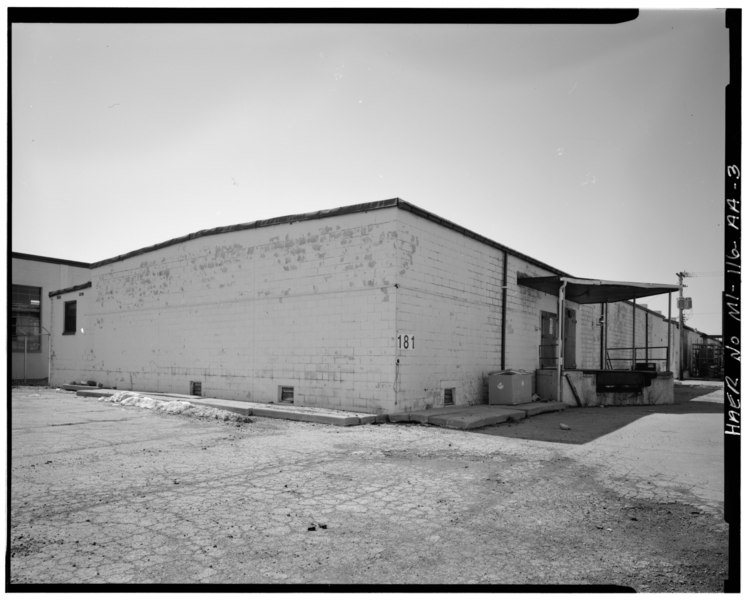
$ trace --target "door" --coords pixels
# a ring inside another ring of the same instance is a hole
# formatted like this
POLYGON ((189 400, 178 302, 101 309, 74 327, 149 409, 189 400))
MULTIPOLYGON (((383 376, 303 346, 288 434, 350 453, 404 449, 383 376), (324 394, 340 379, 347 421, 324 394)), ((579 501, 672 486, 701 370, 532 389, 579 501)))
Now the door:
POLYGON ((556 349, 558 330, 558 321, 556 313, 541 311, 541 337, 539 350, 540 368, 552 368, 556 367, 556 357, 557 353, 556 349))
POLYGON ((563 334, 564 352, 564 369, 576 369, 576 310, 567 308, 565 310, 565 318, 563 334))

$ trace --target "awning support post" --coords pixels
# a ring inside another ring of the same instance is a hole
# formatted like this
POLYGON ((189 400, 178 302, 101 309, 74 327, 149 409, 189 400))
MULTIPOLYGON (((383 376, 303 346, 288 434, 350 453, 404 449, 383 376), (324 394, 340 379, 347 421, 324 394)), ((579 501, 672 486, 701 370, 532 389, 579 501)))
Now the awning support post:
POLYGON ((562 401, 562 372, 564 356, 563 345, 564 313, 565 292, 567 283, 566 279, 562 279, 559 292, 558 301, 557 346, 557 388, 558 394, 557 399, 558 403, 562 401))
POLYGON ((502 295, 502 310, 501 347, 501 370, 505 370, 506 352, 506 327, 507 305, 507 282, 508 254, 505 250, 503 257, 502 295))
POLYGON ((632 302, 633 307, 632 320, 633 320, 632 327, 632 370, 634 371, 636 367, 636 299, 633 297, 632 302))

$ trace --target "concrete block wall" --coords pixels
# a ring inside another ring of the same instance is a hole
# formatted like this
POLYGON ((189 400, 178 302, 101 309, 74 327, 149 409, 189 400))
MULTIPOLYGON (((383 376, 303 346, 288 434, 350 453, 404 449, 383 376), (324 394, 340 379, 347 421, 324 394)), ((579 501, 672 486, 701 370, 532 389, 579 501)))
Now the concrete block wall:
MULTIPOLYGON (((631 304, 624 302, 617 302, 608 304, 607 339, 607 346, 612 367, 616 369, 627 369, 631 368, 632 326, 633 310, 631 304)), ((644 321, 638 319, 638 324, 642 323, 643 330, 636 330, 636 338, 643 341, 644 321)))
MULTIPOLYGON (((669 331, 667 319, 660 314, 651 311, 647 311, 647 332, 648 357, 651 362, 655 359, 666 359, 669 331)), ((655 360, 658 370, 672 370, 664 360, 655 360)), ((673 326, 671 334, 671 347, 670 352, 673 357, 675 351, 673 326)), ((645 310, 641 308, 638 312, 638 320, 645 321, 645 310)), ((643 335, 643 338, 638 338, 638 345, 641 346, 645 344, 645 339, 643 335)))
MULTIPOLYGON (((487 374, 502 368, 502 288, 505 252, 500 248, 396 205, 338 214, 333 218, 311 218, 197 237, 96 264, 88 274, 92 282, 78 313, 86 335, 54 336, 53 383, 92 379, 120 389, 190 393, 190 382, 201 382, 203 395, 260 402, 277 402, 281 385, 294 387, 295 404, 382 413, 443 405, 445 388, 454 390, 454 404, 465 405, 487 402, 487 374)), ((518 275, 549 276, 555 273, 522 257, 507 253, 505 368, 533 371, 540 367, 541 311, 557 313, 557 297, 517 284, 518 275)), ((600 368, 600 305, 567 305, 577 311, 576 368, 600 368)), ((626 303, 609 304, 608 346, 631 347, 632 307, 626 303)), ((649 346, 665 345, 665 320, 649 314, 649 346)), ((644 346, 644 309, 637 308, 636 343, 644 346)), ((53 303, 62 327, 62 299, 53 303)), ((673 364, 678 365, 678 344, 673 344, 673 364)))
MULTIPOLYGON (((634 312, 635 324, 635 332, 634 345, 639 348, 643 348, 646 344, 646 325, 647 333, 648 358, 650 362, 655 362, 659 370, 665 370, 666 364, 664 360, 652 360, 666 358, 666 350, 662 348, 668 345, 668 326, 667 319, 652 311, 648 311, 638 304, 634 312)), ((622 302, 608 304, 608 316, 607 335, 609 348, 632 348, 632 330, 633 309, 631 303, 622 302)), ((672 327, 671 354, 671 365, 678 364, 678 329, 672 327)), ((616 357, 631 358, 631 350, 614 351, 610 349, 609 354, 612 358, 616 357)), ((612 367, 617 368, 630 368, 632 362, 626 361, 612 361, 612 367)), ((638 350, 637 358, 639 362, 644 362, 645 358, 644 350, 638 350)))
POLYGON ((399 410, 443 405, 445 388, 454 389, 454 403, 459 406, 486 402, 486 375, 501 367, 501 342, 502 252, 488 245, 406 211, 400 211, 397 233, 397 329, 395 342, 397 406, 399 410))
MULTIPOLYGON (((541 311, 557 314, 558 309, 557 297, 517 284, 518 275, 531 276, 550 276, 555 274, 513 255, 508 255, 506 347, 505 365, 507 369, 521 369, 532 371, 540 367, 539 348, 541 341, 541 311)), ((578 305, 570 305, 572 309, 578 305)))
POLYGON ((76 377, 90 378, 121 389, 190 393, 190 381, 201 381, 203 395, 260 402, 277 402, 280 386, 294 386, 295 404, 377 412, 391 409, 394 397, 393 334, 395 330, 395 212, 394 208, 339 216, 334 219, 314 219, 206 236, 94 267, 90 311, 96 345, 96 361, 76 377))
POLYGON ((601 314, 601 304, 586 304, 584 305, 579 305, 577 327, 579 338, 579 348, 578 353, 579 359, 577 363, 579 369, 597 369, 601 368, 601 337, 602 329, 600 320, 601 314))

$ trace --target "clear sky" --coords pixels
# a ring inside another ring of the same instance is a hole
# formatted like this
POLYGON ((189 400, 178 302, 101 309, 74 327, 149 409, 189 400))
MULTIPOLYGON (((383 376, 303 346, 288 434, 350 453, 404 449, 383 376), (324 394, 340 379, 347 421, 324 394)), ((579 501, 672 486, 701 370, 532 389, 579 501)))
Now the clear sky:
MULTIPOLYGON (((14 251, 93 262, 203 229, 289 214, 398 197, 578 277, 677 284, 675 272, 685 270, 701 276, 686 280, 694 305, 686 323, 707 333, 720 333, 723 260, 724 88, 728 81, 728 36, 723 9, 642 11, 638 20, 618 25, 280 25, 12 24, 12 246, 14 251)), ((665 296, 640 301, 667 313, 665 296)))

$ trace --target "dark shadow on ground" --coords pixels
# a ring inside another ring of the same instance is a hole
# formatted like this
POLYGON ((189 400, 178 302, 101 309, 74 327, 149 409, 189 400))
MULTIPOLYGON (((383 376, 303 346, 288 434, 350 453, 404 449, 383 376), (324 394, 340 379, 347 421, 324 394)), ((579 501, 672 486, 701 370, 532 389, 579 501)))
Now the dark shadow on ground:
POLYGON ((571 407, 561 412, 546 413, 534 416, 515 423, 505 423, 472 430, 475 433, 532 440, 576 444, 584 444, 627 425, 640 418, 655 413, 680 414, 709 413, 723 413, 723 403, 703 402, 694 399, 722 388, 717 382, 715 386, 707 385, 686 386, 675 384, 674 389, 674 404, 660 405, 610 407, 585 407, 579 408, 571 407), (559 427, 562 423, 570 428, 566 430, 559 427))

